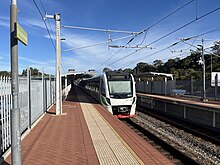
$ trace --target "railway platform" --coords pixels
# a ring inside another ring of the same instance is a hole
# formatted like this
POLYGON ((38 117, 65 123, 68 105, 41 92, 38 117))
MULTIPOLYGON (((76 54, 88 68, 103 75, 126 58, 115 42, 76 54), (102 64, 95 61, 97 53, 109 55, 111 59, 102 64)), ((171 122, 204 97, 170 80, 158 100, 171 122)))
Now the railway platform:
MULTIPOLYGON (((101 105, 97 103, 78 88, 73 87, 70 92, 67 98, 63 103, 63 114, 58 116, 55 115, 55 106, 52 107, 39 121, 36 125, 22 141, 22 159, 23 165, 59 165, 63 164, 67 165, 82 164, 127 164, 167 164, 174 164, 150 144, 148 143, 127 126, 104 109, 101 105)), ((11 164, 10 153, 6 158, 3 164, 11 164)))

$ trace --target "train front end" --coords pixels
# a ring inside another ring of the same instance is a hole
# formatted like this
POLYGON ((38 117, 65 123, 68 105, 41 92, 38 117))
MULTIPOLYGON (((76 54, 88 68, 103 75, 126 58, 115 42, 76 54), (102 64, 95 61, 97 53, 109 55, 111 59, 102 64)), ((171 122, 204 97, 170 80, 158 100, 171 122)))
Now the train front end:
POLYGON ((111 113, 119 118, 127 118, 135 116, 136 102, 137 98, 136 100, 135 82, 134 79, 132 75, 127 73, 106 73, 106 81, 107 83, 106 90, 107 88, 106 97, 109 102, 109 106, 107 106, 107 108, 111 113))

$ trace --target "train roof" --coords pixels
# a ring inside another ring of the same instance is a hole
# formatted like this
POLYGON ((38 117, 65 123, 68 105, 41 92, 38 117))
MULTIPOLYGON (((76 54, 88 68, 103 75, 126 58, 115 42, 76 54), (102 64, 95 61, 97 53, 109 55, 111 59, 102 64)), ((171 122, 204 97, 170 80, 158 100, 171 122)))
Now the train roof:
MULTIPOLYGON (((116 71, 109 71, 102 74, 106 74, 107 78, 110 79, 126 79, 130 78, 130 76, 131 74, 126 72, 116 71)), ((99 81, 100 77, 104 76, 102 75, 95 75, 95 76, 88 78, 83 78, 82 81, 89 81, 87 82, 92 81, 99 81)))
POLYGON ((100 75, 95 75, 95 76, 88 78, 83 78, 82 81, 87 81, 94 80, 92 81, 97 80, 97 82, 100 78, 100 75))
POLYGON ((131 79, 132 75, 130 73, 118 71, 112 71, 105 73, 108 80, 127 80, 131 79))

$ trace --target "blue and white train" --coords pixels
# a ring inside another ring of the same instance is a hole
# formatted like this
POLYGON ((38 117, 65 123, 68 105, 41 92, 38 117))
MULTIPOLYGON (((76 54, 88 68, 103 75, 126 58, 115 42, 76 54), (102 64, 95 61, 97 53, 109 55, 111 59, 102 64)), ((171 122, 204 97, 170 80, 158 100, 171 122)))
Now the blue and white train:
POLYGON ((119 72, 111 71, 105 73, 100 76, 96 76, 91 78, 81 80, 80 84, 79 84, 81 88, 85 89, 85 91, 101 103, 111 114, 115 115, 119 118, 127 118, 135 116, 136 102, 137 98, 136 96, 135 83, 133 75, 125 72, 119 72))

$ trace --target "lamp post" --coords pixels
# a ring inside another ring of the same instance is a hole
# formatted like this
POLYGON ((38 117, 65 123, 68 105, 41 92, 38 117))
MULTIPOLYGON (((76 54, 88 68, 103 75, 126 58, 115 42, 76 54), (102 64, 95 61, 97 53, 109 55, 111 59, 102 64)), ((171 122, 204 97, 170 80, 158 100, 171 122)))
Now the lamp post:
POLYGON ((62 113, 62 100, 61 83, 61 73, 60 69, 61 71, 60 58, 61 60, 60 55, 61 54, 60 47, 60 14, 58 13, 54 15, 46 15, 46 18, 55 19, 56 23, 56 115, 61 115, 62 113))
POLYGON ((204 41, 202 38, 202 45, 197 45, 201 47, 202 62, 203 67, 202 78, 202 99, 203 101, 207 101, 206 96, 206 92, 205 79, 206 81, 205 74, 205 65, 204 50, 204 41))

